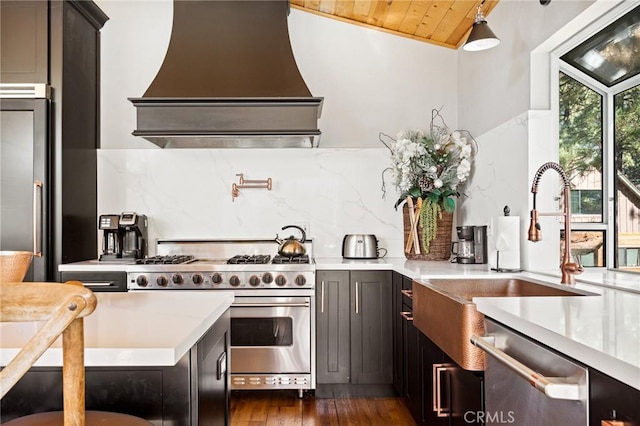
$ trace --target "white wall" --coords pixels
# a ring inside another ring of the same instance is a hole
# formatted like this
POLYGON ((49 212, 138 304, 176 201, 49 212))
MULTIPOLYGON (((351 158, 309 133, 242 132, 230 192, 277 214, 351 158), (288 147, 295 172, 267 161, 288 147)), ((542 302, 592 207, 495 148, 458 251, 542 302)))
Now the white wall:
POLYGON ((324 18, 293 9, 289 18, 291 44, 301 73, 313 95, 325 97, 320 127, 322 131, 321 148, 311 150, 161 150, 148 141, 130 135, 135 126, 135 109, 126 98, 142 96, 162 63, 170 35, 172 8, 171 0, 135 1, 96 0, 110 18, 101 33, 102 49, 101 149, 98 154, 99 178, 98 209, 100 214, 133 210, 150 216, 150 238, 271 237, 286 224, 307 222, 316 241, 316 256, 340 256, 340 244, 345 233, 375 233, 391 256, 403 256, 401 213, 394 210, 395 197, 392 190, 387 199, 382 200, 382 172, 389 164, 387 151, 378 139, 379 132, 395 135, 399 130, 416 127, 427 128, 432 108, 444 107, 442 112, 451 126, 455 127, 457 120, 457 51, 451 50, 324 18), (236 173, 244 173, 247 179, 274 179, 273 191, 244 190, 235 202, 230 199, 231 184, 237 181, 236 173))
POLYGON ((486 20, 490 27, 502 41, 497 47, 486 51, 468 52, 460 49, 458 57, 458 125, 478 136, 498 127, 520 115, 530 108, 530 54, 540 44, 592 4, 594 1, 562 0, 553 0, 546 6, 542 6, 538 0, 501 0, 486 20))

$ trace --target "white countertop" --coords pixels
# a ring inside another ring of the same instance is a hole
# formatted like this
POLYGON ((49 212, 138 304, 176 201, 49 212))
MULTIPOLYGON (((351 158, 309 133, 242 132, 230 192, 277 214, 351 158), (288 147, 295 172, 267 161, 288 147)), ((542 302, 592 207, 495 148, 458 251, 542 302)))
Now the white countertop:
MULTIPOLYGON (((111 292, 95 293, 98 299, 97 309, 85 319, 85 366, 174 366, 229 307, 233 301, 235 295, 230 291, 153 292, 111 292)), ((0 366, 6 365, 9 361, 41 325, 41 323, 2 323, 0 329, 0 366)), ((35 365, 40 366, 62 366, 61 338, 51 348, 47 350, 35 365)))

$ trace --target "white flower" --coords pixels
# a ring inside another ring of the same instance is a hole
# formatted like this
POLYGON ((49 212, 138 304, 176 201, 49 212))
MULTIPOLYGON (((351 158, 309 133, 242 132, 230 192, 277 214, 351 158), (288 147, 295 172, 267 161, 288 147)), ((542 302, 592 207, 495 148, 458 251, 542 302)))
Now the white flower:
POLYGON ((468 177, 470 172, 471 164, 468 159, 462 159, 456 170, 458 181, 462 182, 466 181, 467 177, 468 177))
POLYGON ((439 179, 435 179, 433 183, 433 184, 435 188, 441 188, 443 185, 443 181, 439 179))
POLYGON ((437 171, 437 167, 435 166, 431 166, 430 168, 429 166, 428 172, 432 174, 435 174, 437 171))
POLYGON ((436 143, 433 147, 436 151, 441 149, 441 145, 436 143))
POLYGON ((460 154, 461 158, 465 159, 470 157, 472 152, 472 150, 471 145, 467 144, 460 146, 460 154))

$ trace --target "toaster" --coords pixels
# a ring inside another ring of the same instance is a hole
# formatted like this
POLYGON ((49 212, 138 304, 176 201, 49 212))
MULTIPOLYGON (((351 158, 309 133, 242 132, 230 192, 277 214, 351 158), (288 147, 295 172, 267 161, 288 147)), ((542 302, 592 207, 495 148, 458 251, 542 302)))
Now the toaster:
POLYGON ((379 258, 378 241, 374 234, 348 234, 344 236, 342 248, 342 256, 346 259, 375 259, 379 258))

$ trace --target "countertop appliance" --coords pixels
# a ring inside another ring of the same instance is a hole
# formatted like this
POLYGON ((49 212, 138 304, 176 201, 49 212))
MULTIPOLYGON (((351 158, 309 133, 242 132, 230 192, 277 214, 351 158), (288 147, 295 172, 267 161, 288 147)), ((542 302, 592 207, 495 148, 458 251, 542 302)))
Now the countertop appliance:
POLYGON ((472 336, 472 342, 487 353, 487 365, 485 371, 485 417, 487 426, 509 423, 524 426, 557 425, 576 426, 586 426, 588 422, 588 373, 587 369, 496 322, 485 319, 487 335, 484 337, 472 336))
POLYGON ((378 238, 373 234, 348 234, 344 236, 342 246, 342 256, 346 259, 377 259, 380 255, 380 250, 384 250, 384 255, 386 255, 386 249, 378 247, 378 238))
POLYGON ((234 290, 235 300, 231 307, 231 389, 297 389, 300 396, 307 390, 315 389, 315 275, 316 269, 312 253, 312 239, 305 240, 306 255, 290 257, 276 255, 278 247, 272 239, 249 239, 245 240, 158 240, 156 247, 157 256, 141 259, 126 269, 129 291, 143 291, 234 290))
POLYGON ((453 261, 462 264, 483 264, 487 263, 488 259, 487 232, 487 226, 456 226, 457 241, 453 242, 451 251, 454 256, 453 261))
POLYGON ((124 259, 141 259, 147 256, 148 248, 148 221, 146 216, 132 212, 124 212, 120 214, 116 214, 100 215, 98 228, 103 231, 102 253, 100 253, 99 261, 120 261, 124 259))

